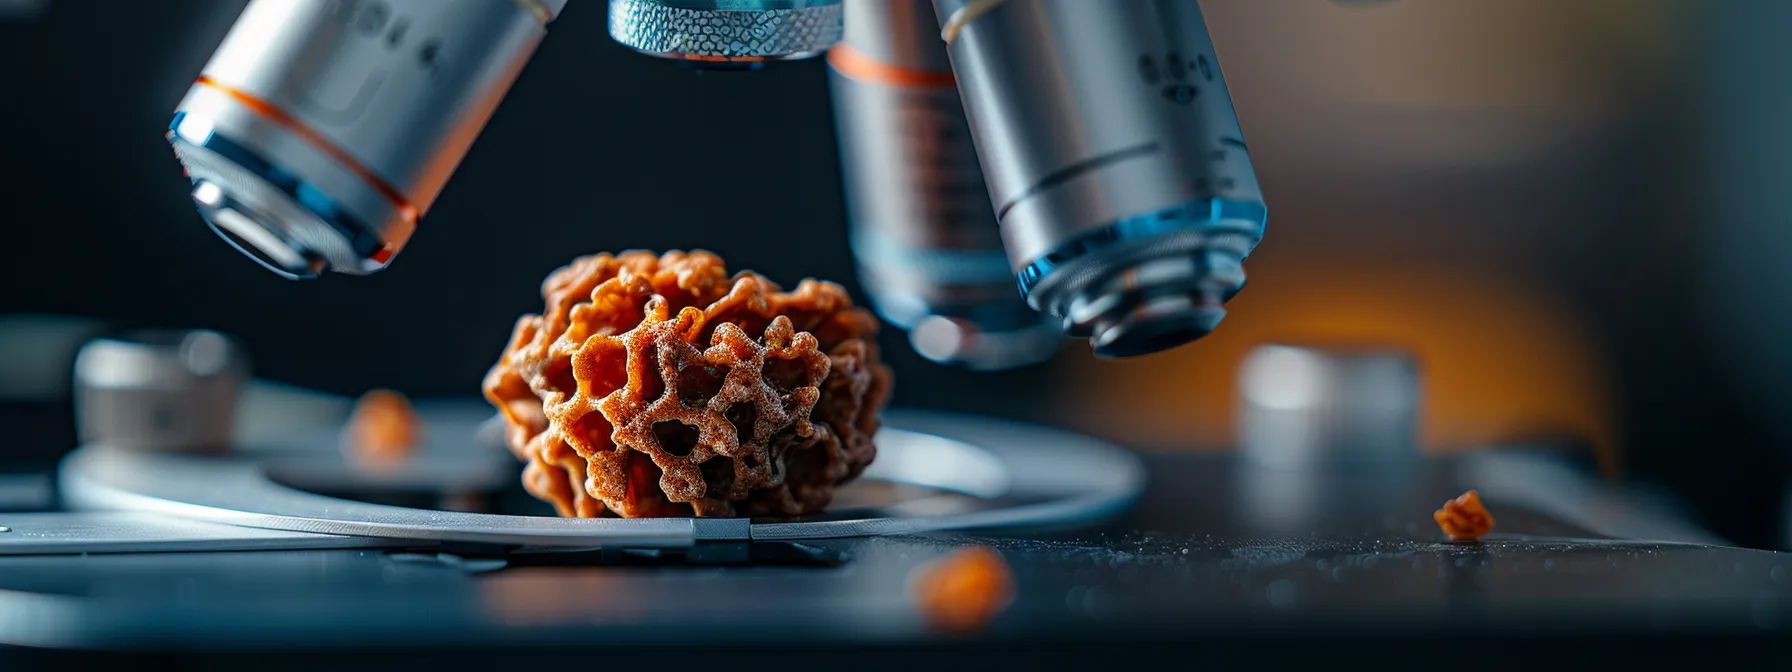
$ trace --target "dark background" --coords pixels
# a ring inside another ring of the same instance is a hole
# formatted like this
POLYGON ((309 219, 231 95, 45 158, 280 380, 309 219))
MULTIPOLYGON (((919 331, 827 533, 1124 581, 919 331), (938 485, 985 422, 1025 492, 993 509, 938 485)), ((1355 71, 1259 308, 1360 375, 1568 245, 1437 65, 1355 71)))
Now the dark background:
MULTIPOLYGON (((1273 215, 1269 236, 1249 267, 1254 281, 1214 340, 1136 362, 1094 363, 1079 344, 1045 367, 976 375, 922 362, 893 331, 884 340, 899 377, 896 403, 974 411, 1064 425, 1151 449, 1225 449, 1232 372, 1244 347, 1264 339, 1375 339, 1408 345, 1432 363, 1434 449, 1457 450, 1545 433, 1566 448, 1596 453, 1607 477, 1676 492, 1709 527, 1743 545, 1781 547, 1792 355, 1787 177, 1792 175, 1791 4, 1773 1, 1566 0, 1334 3, 1318 0, 1210 0, 1205 7, 1273 215), (1429 331, 1442 306, 1516 330, 1429 331), (1300 319, 1329 309, 1379 316, 1354 325, 1300 319), (1470 365, 1498 359, 1511 380, 1483 381, 1470 365), (1490 295, 1549 308, 1500 313, 1490 295)), ((540 279, 575 255, 628 248, 706 248, 788 284, 807 276, 839 280, 856 294, 823 62, 785 64, 756 73, 702 73, 636 55, 608 40, 599 3, 573 1, 391 270, 369 277, 287 282, 246 261, 207 230, 192 209, 179 168, 161 135, 174 108, 242 6, 240 1, 145 2, 58 0, 36 19, 0 21, 0 252, 0 314, 49 313, 101 318, 115 325, 205 327, 239 336, 253 352, 258 376, 346 395, 386 386, 414 395, 471 395, 520 314, 540 309, 540 279)))

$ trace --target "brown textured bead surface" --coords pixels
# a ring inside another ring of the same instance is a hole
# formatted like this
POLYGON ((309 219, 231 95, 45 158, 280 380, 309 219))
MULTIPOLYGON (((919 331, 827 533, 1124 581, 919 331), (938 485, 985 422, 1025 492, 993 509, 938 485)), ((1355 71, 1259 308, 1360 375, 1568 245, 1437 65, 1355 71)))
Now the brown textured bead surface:
POLYGON ((554 504, 561 516, 803 516, 824 509, 838 486, 858 476, 876 455, 872 439, 892 382, 872 340, 878 323, 836 284, 806 279, 790 293, 754 272, 729 275, 721 259, 705 252, 654 254, 636 251, 583 257, 551 274, 543 284, 544 314, 521 317, 503 356, 484 381, 485 394, 507 421, 507 444, 526 464, 522 478, 529 492, 554 504))

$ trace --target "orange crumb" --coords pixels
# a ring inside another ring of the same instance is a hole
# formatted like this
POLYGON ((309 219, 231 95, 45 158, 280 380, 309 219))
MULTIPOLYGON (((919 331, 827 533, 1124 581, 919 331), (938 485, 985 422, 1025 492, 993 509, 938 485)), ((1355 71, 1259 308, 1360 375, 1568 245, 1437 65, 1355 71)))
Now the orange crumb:
POLYGON ((944 558, 915 569, 914 594, 921 610, 931 626, 947 633, 964 634, 980 631, 1012 603, 1014 588, 1010 569, 1000 554, 987 547, 973 547, 955 551, 944 558))
POLYGON ((405 396, 392 390, 376 389, 366 393, 357 402, 343 435, 343 448, 350 458, 369 466, 390 466, 401 463, 409 457, 421 439, 422 425, 405 396))
POLYGON ((1442 508, 1434 513, 1434 519, 1443 531, 1455 541, 1473 541, 1488 533, 1494 525, 1494 519, 1482 504, 1476 491, 1470 490, 1462 495, 1445 503, 1442 508))

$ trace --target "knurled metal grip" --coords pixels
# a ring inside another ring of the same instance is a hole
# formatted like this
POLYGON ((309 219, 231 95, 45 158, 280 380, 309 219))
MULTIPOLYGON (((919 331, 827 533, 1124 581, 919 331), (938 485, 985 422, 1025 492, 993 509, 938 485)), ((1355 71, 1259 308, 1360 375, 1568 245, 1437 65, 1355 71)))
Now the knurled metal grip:
POLYGON ((843 26, 840 0, 611 0, 608 31, 617 42, 648 55, 695 61, 754 61, 796 59, 817 55, 841 39, 843 26))

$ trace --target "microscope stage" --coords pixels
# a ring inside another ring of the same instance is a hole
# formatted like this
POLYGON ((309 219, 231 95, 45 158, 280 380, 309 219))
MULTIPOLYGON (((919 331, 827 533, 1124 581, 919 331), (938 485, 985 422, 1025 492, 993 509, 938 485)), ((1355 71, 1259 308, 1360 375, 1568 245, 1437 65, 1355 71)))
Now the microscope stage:
POLYGON ((1268 642, 1332 642, 1343 633, 1365 643, 1650 635, 1651 646, 1702 641, 1714 633, 1777 636, 1792 622, 1792 562, 1784 554, 1727 547, 1703 533, 1609 498, 1588 479, 1546 460, 1496 452, 1427 462, 1409 471, 1376 475, 1264 471, 1219 455, 1157 455, 1141 460, 1097 441, 1046 429, 953 415, 892 411, 877 468, 816 520, 568 519, 537 515, 544 506, 514 488, 517 466, 501 449, 477 438, 484 411, 474 405, 418 405, 432 429, 415 472, 358 473, 334 446, 335 432, 302 433, 225 458, 131 454, 90 446, 71 455, 60 470, 61 495, 74 512, 1 514, 0 642, 51 648, 335 652, 375 649, 432 652, 456 661, 588 650, 646 658, 668 652, 725 659, 722 653, 835 644, 891 664, 918 643, 964 647, 967 656, 1034 644, 1006 661, 1123 660, 1172 642, 1200 641, 1215 655, 1311 657, 1329 648, 1260 646, 1268 642), (1014 600, 969 641, 940 631, 914 593, 916 573, 950 553, 974 545, 995 550, 1013 571, 1014 600), (1477 543, 1449 542, 1429 518, 1440 503, 1471 487, 1480 491, 1499 521, 1495 532, 1477 543))

